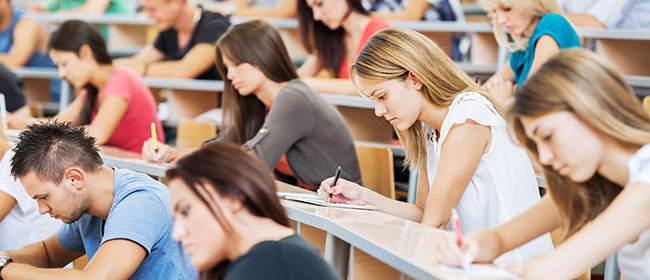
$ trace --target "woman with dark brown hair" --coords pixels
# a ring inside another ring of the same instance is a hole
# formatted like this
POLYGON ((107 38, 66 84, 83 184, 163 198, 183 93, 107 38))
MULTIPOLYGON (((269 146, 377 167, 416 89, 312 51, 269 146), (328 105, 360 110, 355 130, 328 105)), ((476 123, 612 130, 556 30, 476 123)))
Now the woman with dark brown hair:
POLYGON ((192 263, 201 273, 201 279, 338 279, 335 273, 320 256, 317 250, 309 245, 290 228, 286 214, 277 197, 274 182, 267 167, 260 161, 235 144, 217 143, 206 144, 199 150, 181 159, 176 167, 167 171, 166 175, 170 180, 170 206, 175 219, 172 234, 173 238, 181 242, 192 263))
MULTIPOLYGON (((270 24, 260 20, 254 20, 232 26, 217 42, 217 69, 224 78, 223 105, 224 120, 223 131, 215 141, 227 141, 242 145, 263 160, 270 169, 275 169, 278 176, 308 189, 315 190, 322 180, 331 176, 338 166, 342 167, 341 177, 357 182, 362 181, 352 137, 341 115, 329 104, 304 83, 300 81, 279 34, 270 24), (292 176, 296 182, 292 182, 292 176)), ((173 161, 182 156, 185 151, 170 148, 164 144, 156 153, 148 140, 143 147, 143 158, 155 161, 173 161)))
POLYGON ((334 93, 352 95, 357 95, 357 91, 349 80, 349 69, 367 41, 378 31, 392 26, 387 20, 369 17, 369 12, 365 10, 360 0, 298 0, 298 12, 299 28, 303 45, 307 51, 311 54, 299 69, 298 72, 308 85, 320 92, 334 93), (305 78, 317 76, 321 70, 326 70, 332 78, 305 78))

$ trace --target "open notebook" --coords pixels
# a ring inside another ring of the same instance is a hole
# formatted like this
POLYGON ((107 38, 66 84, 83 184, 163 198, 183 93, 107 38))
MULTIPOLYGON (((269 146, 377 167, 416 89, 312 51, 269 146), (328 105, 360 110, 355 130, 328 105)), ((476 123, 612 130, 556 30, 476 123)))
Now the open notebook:
POLYGON ((330 203, 324 200, 316 194, 302 194, 286 192, 277 192, 277 195, 282 198, 289 200, 298 201, 317 205, 321 206, 354 209, 373 210, 377 210, 378 207, 370 205, 345 204, 343 203, 330 203))

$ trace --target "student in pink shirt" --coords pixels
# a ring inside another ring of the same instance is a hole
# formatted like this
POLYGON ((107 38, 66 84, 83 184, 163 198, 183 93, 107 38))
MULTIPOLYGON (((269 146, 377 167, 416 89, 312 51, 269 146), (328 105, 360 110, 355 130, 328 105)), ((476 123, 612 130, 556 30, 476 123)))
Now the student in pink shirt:
MULTIPOLYGON (((108 145, 135 152, 140 153, 142 143, 151 137, 150 123, 156 121, 158 141, 165 143, 161 123, 157 117, 156 104, 150 91, 137 74, 128 68, 122 67, 114 67, 110 56, 107 51, 106 43, 96 28, 82 21, 71 20, 63 23, 52 35, 48 44, 49 54, 57 67, 60 77, 65 79, 76 88, 81 89, 81 94, 62 112, 54 117, 62 121, 69 121, 77 125, 86 125, 88 133, 95 137, 98 145, 108 145)), ((14 127, 20 122, 11 121, 14 127)))
POLYGON ((299 28, 304 46, 311 54, 298 70, 301 79, 316 91, 352 95, 358 95, 356 90, 349 79, 349 67, 371 37, 378 31, 392 26, 387 20, 376 18, 371 18, 362 5, 360 0, 298 0, 298 12, 299 28), (305 78, 317 76, 322 69, 330 72, 334 79, 316 78, 305 78))

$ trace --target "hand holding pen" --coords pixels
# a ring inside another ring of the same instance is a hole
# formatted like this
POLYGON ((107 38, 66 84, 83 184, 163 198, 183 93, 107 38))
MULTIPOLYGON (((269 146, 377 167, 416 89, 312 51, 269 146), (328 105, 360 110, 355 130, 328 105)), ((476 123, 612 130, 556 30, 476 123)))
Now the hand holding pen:
POLYGON ((362 200, 362 195, 365 188, 353 182, 340 178, 341 169, 339 167, 334 177, 331 177, 322 181, 319 189, 319 193, 322 199, 325 201, 333 203, 358 204, 365 204, 362 200))
POLYGON ((479 252, 479 246, 478 241, 476 238, 481 236, 482 232, 481 230, 474 231, 466 235, 463 234, 461 224, 460 218, 456 209, 455 208, 451 210, 450 224, 451 223, 455 232, 452 233, 447 233, 446 238, 441 238, 439 244, 438 260, 442 263, 455 266, 461 267, 468 269, 470 264, 475 260, 479 252))

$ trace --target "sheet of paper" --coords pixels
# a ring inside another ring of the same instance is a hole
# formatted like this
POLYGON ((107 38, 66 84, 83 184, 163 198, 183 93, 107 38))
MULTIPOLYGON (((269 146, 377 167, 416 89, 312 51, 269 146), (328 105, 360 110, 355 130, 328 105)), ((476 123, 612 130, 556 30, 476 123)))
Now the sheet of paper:
POLYGON ((278 196, 288 200, 300 201, 301 202, 309 203, 321 206, 332 207, 353 209, 372 210, 377 210, 378 207, 371 205, 359 205, 353 204, 333 203, 325 202, 322 198, 315 194, 302 194, 282 192, 277 192, 278 196))
POLYGON ((517 278, 517 276, 511 272, 506 270, 495 267, 490 265, 478 264, 471 264, 466 270, 459 267, 442 264, 438 266, 443 270, 456 272, 472 276, 488 278, 517 278))

